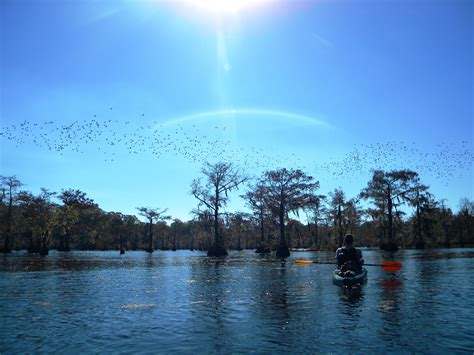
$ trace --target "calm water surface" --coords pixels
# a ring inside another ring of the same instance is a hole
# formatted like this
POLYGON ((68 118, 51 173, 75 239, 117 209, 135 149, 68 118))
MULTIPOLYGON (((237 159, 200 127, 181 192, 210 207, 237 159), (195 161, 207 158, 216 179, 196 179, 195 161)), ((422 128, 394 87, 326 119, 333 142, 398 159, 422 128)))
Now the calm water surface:
POLYGON ((332 265, 297 265, 292 262, 298 257, 332 261, 333 253, 313 252, 295 253, 285 262, 257 255, 250 251, 234 252, 224 260, 208 258, 201 252, 132 252, 119 256, 117 252, 91 252, 53 253, 47 257, 33 257, 22 253, 0 257, 0 353, 62 352, 111 353, 155 353, 159 352, 196 353, 236 353, 247 352, 266 353, 363 352, 474 353, 474 248, 418 251, 402 251, 390 256, 378 251, 364 251, 366 262, 375 263, 392 258, 405 264, 400 272, 388 273, 377 267, 370 267, 368 282, 357 289, 348 290, 332 284, 332 265))

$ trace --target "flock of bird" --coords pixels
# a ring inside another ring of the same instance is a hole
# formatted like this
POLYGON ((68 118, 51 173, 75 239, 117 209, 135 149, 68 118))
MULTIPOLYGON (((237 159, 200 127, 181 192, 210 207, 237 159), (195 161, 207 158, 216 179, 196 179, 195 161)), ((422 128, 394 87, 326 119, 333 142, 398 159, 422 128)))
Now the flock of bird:
POLYGON ((248 169, 262 168, 269 169, 273 167, 268 162, 282 166, 287 162, 287 158, 266 154, 263 148, 252 146, 246 147, 236 144, 227 126, 221 123, 203 126, 198 124, 188 123, 167 124, 158 121, 142 123, 134 121, 105 120, 101 121, 95 118, 90 120, 75 121, 67 124, 55 124, 54 120, 41 123, 28 121, 0 128, 0 139, 11 143, 15 149, 25 145, 32 145, 47 152, 63 155, 70 153, 89 154, 94 148, 103 158, 104 162, 113 162, 119 160, 124 153, 131 155, 143 155, 150 154, 156 158, 165 157, 184 158, 190 163, 196 163, 201 164, 205 161, 235 161, 238 156, 248 169))
POLYGON ((394 170, 409 169, 419 173, 421 176, 429 176, 443 182, 446 186, 454 179, 458 179, 467 174, 472 174, 474 163, 474 154, 472 150, 472 145, 467 141, 461 141, 456 144, 444 143, 438 143, 434 148, 429 151, 425 151, 419 148, 416 142, 407 143, 405 142, 389 141, 384 143, 362 144, 356 147, 340 160, 336 160, 316 166, 316 170, 323 171, 330 171, 335 178, 345 176, 343 175, 363 174, 370 170, 394 170))
POLYGON ((172 124, 157 121, 117 120, 111 119, 99 120, 95 114, 93 119, 76 121, 66 124, 58 124, 53 121, 41 122, 24 121, 19 124, 0 127, 0 141, 5 148, 7 142, 9 147, 32 146, 52 154, 100 154, 105 162, 111 163, 119 160, 126 154, 134 156, 150 154, 154 157, 183 158, 188 163, 201 165, 203 161, 230 161, 252 173, 260 172, 281 167, 298 168, 316 176, 320 173, 329 174, 335 179, 366 173, 372 169, 410 169, 424 175, 429 175, 448 184, 453 179, 472 172, 474 157, 471 144, 465 140, 456 144, 448 143, 440 143, 428 152, 419 148, 415 142, 407 143, 395 141, 371 144, 359 144, 344 156, 331 157, 326 153, 315 154, 311 167, 307 159, 302 159, 299 152, 283 153, 277 149, 247 144, 236 139, 232 130, 226 122, 219 121, 203 124, 199 122, 187 122, 172 124), (324 156, 324 163, 317 163, 318 156, 324 156))

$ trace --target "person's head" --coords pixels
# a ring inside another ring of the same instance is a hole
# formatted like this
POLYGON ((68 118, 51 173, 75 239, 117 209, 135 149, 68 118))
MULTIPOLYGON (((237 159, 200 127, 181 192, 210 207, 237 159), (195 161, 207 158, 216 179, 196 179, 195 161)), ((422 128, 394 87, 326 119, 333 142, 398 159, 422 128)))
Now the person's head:
POLYGON ((353 242, 353 235, 351 234, 347 234, 344 239, 344 245, 348 246, 352 246, 353 242))

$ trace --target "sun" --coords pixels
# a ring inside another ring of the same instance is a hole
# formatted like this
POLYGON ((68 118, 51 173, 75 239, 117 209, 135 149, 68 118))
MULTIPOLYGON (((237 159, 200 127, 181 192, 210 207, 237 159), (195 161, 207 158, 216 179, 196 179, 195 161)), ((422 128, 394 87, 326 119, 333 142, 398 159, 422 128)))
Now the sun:
POLYGON ((237 13, 264 5, 268 4, 274 0, 182 0, 181 2, 199 9, 204 10, 217 15, 233 14, 237 13))

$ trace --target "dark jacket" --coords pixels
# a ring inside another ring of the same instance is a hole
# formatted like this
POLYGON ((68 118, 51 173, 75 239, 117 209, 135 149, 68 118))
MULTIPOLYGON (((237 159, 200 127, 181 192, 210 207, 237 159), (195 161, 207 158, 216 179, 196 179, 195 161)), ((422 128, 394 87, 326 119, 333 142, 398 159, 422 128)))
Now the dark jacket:
POLYGON ((363 262, 362 258, 362 254, 360 250, 355 248, 352 246, 343 246, 345 247, 338 248, 336 252, 336 256, 338 268, 345 268, 349 270, 355 271, 359 271, 362 267, 363 262))

